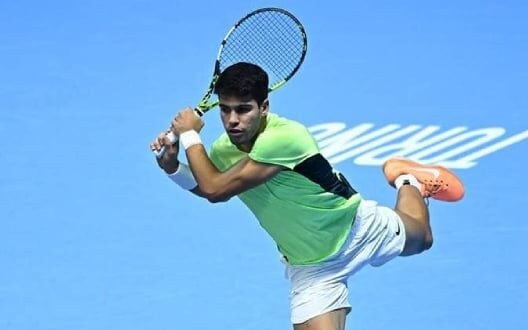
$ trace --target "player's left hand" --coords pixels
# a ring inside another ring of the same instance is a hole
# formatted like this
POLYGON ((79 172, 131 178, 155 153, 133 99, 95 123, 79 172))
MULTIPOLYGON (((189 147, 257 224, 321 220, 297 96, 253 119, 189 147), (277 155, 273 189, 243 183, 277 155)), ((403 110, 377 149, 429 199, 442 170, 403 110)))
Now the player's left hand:
POLYGON ((171 131, 178 136, 185 131, 194 130, 197 132, 200 132, 204 125, 204 124, 200 116, 198 116, 192 108, 188 107, 178 113, 178 115, 172 120, 171 125, 171 131))

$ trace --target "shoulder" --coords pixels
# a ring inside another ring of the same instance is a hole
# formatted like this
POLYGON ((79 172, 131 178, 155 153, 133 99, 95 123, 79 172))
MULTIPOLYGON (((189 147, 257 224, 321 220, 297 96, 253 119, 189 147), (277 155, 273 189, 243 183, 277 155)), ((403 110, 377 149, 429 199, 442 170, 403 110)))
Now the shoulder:
POLYGON ((256 141, 256 144, 267 143, 271 142, 275 144, 283 144, 295 142, 298 143, 302 142, 303 143, 316 144, 312 136, 306 127, 302 124, 296 121, 279 116, 275 114, 269 114, 267 120, 267 125, 263 132, 259 136, 256 141))
POLYGON ((297 121, 283 117, 273 113, 269 113, 267 120, 267 127, 263 133, 276 133, 280 132, 282 134, 305 134, 310 135, 309 131, 304 125, 297 121))
POLYGON ((249 156, 254 160, 264 162, 268 162, 291 168, 303 159, 319 152, 317 144, 306 127, 300 123, 274 114, 269 114, 267 120, 267 125, 263 132, 257 138, 249 156))

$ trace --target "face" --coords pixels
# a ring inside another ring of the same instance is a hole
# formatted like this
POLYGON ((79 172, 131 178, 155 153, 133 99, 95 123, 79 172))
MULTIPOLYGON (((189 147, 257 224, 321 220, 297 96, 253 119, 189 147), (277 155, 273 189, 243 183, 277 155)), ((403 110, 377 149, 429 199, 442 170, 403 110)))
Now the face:
POLYGON ((268 100, 265 100, 260 107, 255 100, 245 100, 234 97, 219 96, 219 104, 221 117, 225 130, 229 137, 231 142, 243 150, 249 151, 263 124, 268 111, 268 100))

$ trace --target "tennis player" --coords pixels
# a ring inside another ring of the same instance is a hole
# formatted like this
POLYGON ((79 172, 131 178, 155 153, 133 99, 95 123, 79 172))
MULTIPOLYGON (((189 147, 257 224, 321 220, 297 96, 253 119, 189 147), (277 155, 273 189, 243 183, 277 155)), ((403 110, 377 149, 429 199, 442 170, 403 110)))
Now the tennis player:
POLYGON ((214 143, 208 156, 199 134, 204 124, 191 108, 184 109, 172 120, 171 128, 185 150, 188 165, 178 160, 179 145, 173 145, 165 138, 166 132, 159 135, 151 145, 152 150, 167 149, 157 163, 176 184, 213 203, 226 201, 235 196, 241 199, 276 243, 286 265, 291 285, 291 320, 296 330, 307 329, 329 330, 344 329, 346 316, 351 308, 348 297, 347 279, 365 265, 379 266, 398 256, 408 256, 418 254, 430 248, 433 242, 426 197, 449 202, 460 200, 464 194, 463 184, 452 172, 443 167, 423 165, 406 159, 389 159, 382 167, 388 183, 397 189, 396 205, 393 209, 362 198, 341 173, 335 170, 321 154, 316 142, 305 127, 299 123, 271 113, 268 97, 268 76, 260 67, 247 63, 237 63, 224 70, 215 84, 215 93, 219 98, 220 115, 225 131, 214 143))

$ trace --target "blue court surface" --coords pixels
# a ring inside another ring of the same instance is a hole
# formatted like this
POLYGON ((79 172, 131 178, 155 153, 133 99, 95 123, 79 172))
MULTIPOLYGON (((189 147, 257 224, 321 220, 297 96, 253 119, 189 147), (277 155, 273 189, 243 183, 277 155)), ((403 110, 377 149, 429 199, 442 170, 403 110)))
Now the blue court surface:
MULTIPOLYGON (((396 192, 384 182, 380 166, 385 158, 395 153, 451 167, 466 182, 466 198, 459 203, 430 202, 435 240, 433 249, 419 256, 399 258, 379 268, 366 268, 349 280, 353 307, 346 329, 528 329, 528 232, 526 179, 528 143, 528 4, 524 1, 326 1, 99 1, 19 1, 2 1, 0 11, 0 330, 290 329, 288 302, 289 286, 273 242, 239 200, 213 205, 180 189, 161 174, 148 146, 181 107, 197 104, 209 81, 217 46, 229 27, 242 15, 259 7, 280 6, 294 13, 305 25, 310 42, 306 60, 295 78, 271 96, 271 111, 298 120, 311 127, 326 155, 364 197, 392 207, 396 192)), ((222 131, 216 109, 206 115, 203 136, 208 146, 222 131)))

